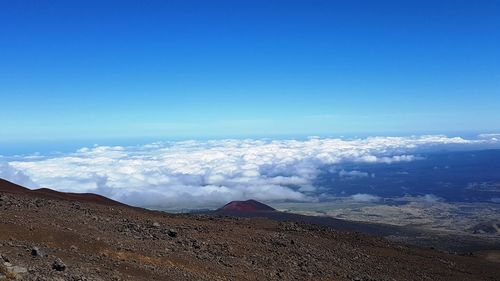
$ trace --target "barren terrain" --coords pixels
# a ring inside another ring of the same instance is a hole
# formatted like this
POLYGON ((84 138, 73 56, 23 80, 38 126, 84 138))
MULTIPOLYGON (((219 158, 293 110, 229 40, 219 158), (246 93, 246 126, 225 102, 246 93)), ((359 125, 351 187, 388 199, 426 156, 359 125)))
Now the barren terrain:
POLYGON ((289 222, 282 222, 256 218, 237 218, 202 215, 176 215, 125 206, 111 201, 92 202, 91 195, 74 198, 20 190, 12 191, 14 187, 3 181, 0 190, 0 250, 1 258, 0 279, 45 280, 499 280, 500 268, 491 253, 485 253, 488 257, 452 255, 430 250, 416 248, 357 233, 339 231, 325 227, 289 222))

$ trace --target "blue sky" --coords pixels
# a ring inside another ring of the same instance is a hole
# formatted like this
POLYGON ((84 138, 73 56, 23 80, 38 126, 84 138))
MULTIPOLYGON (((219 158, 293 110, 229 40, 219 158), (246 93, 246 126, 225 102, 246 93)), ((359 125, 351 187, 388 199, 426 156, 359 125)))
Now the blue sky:
POLYGON ((500 1, 488 1, 201 1, 1 1, 0 6, 0 139, 4 141, 111 138, 164 138, 246 136, 428 133, 464 132, 469 131, 493 132, 500 130, 500 1))

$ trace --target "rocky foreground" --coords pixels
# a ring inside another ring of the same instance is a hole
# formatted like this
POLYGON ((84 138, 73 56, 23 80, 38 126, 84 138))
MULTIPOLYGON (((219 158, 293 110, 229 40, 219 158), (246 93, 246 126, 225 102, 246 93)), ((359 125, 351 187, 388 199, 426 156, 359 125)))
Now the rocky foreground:
POLYGON ((176 215, 145 210, 107 202, 94 203, 86 200, 76 201, 22 192, 5 192, 0 189, 0 280, 232 280, 500 280, 500 268, 498 264, 475 257, 451 255, 431 250, 419 249, 356 233, 342 232, 318 226, 253 218, 235 218, 200 215, 176 215))

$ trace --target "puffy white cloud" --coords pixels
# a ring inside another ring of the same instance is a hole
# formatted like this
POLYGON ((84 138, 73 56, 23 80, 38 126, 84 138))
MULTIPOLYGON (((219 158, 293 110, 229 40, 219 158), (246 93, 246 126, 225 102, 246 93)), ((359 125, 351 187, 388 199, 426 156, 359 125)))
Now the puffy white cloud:
POLYGON ((30 177, 10 165, 9 163, 5 162, 0 162, 0 178, 13 182, 26 187, 33 188, 38 186, 30 179, 30 177))
POLYGON ((422 197, 422 199, 426 202, 431 203, 435 203, 443 200, 443 199, 433 194, 427 194, 422 197))
POLYGON ((366 172, 356 171, 357 170, 349 171, 342 170, 339 172, 339 176, 342 178, 359 178, 368 177, 369 175, 370 174, 366 172))
POLYGON ((369 194, 358 193, 351 196, 350 197, 353 201, 360 202, 375 202, 380 200, 381 198, 378 196, 373 195, 369 194))
MULTIPOLYGON (((349 162, 368 163, 388 163, 418 160, 415 155, 420 149, 439 148, 446 145, 467 145, 480 143, 486 140, 468 140, 457 137, 451 138, 441 135, 431 136, 397 137, 375 137, 351 140, 327 138, 311 138, 307 140, 223 140, 201 141, 159 142, 140 146, 123 147, 119 146, 108 146, 84 147, 73 153, 63 155, 19 158, 0 168, 4 176, 18 183, 48 187, 63 191, 82 192, 96 192, 130 204, 165 208, 200 207, 215 207, 232 200, 252 198, 265 201, 316 201, 314 181, 322 166, 349 162), (14 168, 16 172, 7 172, 14 168)), ((368 197, 360 195, 352 199, 361 200, 368 197)))
POLYGON ((496 203, 500 203, 500 197, 494 197, 490 199, 491 202, 496 203))
POLYGON ((492 141, 500 141, 500 133, 490 133, 488 134, 479 134, 477 138, 484 139, 492 141))

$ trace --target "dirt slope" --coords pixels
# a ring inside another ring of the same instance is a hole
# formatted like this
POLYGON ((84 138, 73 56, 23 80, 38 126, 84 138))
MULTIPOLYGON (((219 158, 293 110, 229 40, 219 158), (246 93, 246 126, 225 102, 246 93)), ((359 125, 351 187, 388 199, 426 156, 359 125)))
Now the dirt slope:
POLYGON ((249 212, 271 212, 275 211, 275 209, 267 205, 262 203, 255 200, 248 200, 244 201, 233 201, 227 204, 218 210, 218 211, 249 212))
POLYGON ((0 187, 0 278, 20 278, 24 280, 267 280, 500 280, 500 267, 496 263, 475 257, 456 256, 429 250, 422 250, 355 233, 341 232, 318 226, 253 218, 235 218, 201 215, 174 215, 123 206, 91 203, 86 196, 82 202, 46 196, 35 192, 7 192, 0 187))
POLYGON ((113 206, 126 206, 126 205, 103 196, 91 193, 74 193, 60 192, 46 188, 43 188, 31 190, 21 186, 2 179, 0 179, 0 192, 8 193, 21 194, 42 198, 63 200, 72 201, 88 202, 113 206))

